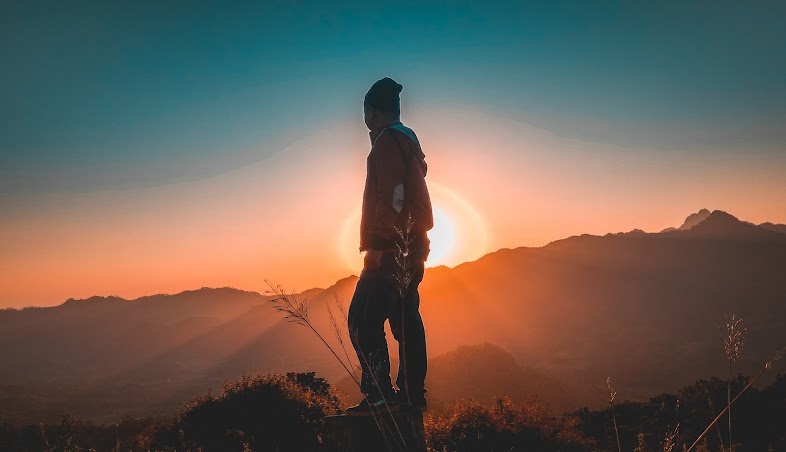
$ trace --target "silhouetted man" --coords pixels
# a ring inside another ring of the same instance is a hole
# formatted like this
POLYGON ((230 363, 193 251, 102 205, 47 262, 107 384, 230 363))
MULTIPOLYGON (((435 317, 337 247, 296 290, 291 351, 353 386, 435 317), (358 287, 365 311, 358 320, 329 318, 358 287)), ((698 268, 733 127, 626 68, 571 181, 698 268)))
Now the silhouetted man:
POLYGON ((360 251, 365 253, 364 265, 350 305, 348 319, 350 336, 362 368, 361 390, 366 396, 360 404, 347 409, 347 414, 366 414, 373 408, 383 409, 386 402, 393 411, 405 406, 426 410, 425 389, 424 385, 427 366, 425 334, 419 308, 418 286, 422 279, 429 248, 427 233, 433 226, 431 203, 425 181, 427 167, 424 154, 415 133, 400 122, 400 93, 404 87, 386 76, 372 85, 364 98, 364 121, 370 132, 371 150, 367 158, 367 174, 363 197, 360 239, 360 251), (399 369, 396 381, 398 392, 393 388, 390 376, 390 363, 383 323, 389 319, 394 337, 399 343, 399 369))

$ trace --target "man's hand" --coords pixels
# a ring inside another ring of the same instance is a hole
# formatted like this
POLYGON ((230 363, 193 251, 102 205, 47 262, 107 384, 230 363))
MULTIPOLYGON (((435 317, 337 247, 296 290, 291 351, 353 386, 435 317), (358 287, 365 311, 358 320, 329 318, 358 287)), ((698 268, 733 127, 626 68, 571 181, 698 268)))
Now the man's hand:
POLYGON ((381 267, 381 260, 383 252, 380 250, 368 249, 366 253, 364 260, 364 269, 372 270, 381 267))

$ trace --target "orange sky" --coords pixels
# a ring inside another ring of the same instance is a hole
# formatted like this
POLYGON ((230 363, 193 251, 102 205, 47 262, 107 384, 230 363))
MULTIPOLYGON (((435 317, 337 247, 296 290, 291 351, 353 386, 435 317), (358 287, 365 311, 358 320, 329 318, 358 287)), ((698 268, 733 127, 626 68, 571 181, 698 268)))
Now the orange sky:
MULTIPOLYGON (((292 290, 329 286, 338 279, 359 272, 361 263, 356 237, 368 144, 367 133, 359 117, 355 123, 325 121, 294 139, 272 157, 214 177, 149 187, 8 198, 2 201, 14 208, 0 220, 0 307, 59 304, 68 299, 110 294, 130 298, 157 293, 170 293, 207 286, 229 286, 262 292, 265 278, 292 290)), ((500 114, 468 109, 422 107, 401 118, 418 133, 430 166, 428 177, 438 215, 435 264, 455 265, 503 247, 540 246, 553 240, 581 233, 603 234, 640 228, 652 232, 678 225, 689 214, 702 208, 721 209, 749 222, 786 222, 786 155, 749 149, 713 152, 657 152, 565 139, 500 114)))

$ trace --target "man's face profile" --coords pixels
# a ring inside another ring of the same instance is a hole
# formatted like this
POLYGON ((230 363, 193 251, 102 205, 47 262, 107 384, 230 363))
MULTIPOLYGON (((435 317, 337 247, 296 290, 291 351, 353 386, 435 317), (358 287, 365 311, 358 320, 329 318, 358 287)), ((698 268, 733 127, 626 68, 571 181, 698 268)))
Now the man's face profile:
POLYGON ((364 118, 364 122, 368 129, 371 130, 373 125, 372 121, 373 117, 374 108, 370 106, 365 102, 364 103, 363 110, 364 118))

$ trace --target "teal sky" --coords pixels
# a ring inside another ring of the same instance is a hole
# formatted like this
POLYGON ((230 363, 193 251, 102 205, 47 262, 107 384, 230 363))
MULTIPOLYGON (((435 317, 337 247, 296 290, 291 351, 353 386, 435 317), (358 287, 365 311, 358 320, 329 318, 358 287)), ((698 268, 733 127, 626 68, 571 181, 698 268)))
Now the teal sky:
POLYGON ((93 295, 139 296, 212 286, 264 291, 266 278, 295 291, 327 286, 363 268, 357 241, 368 138, 362 119, 362 100, 370 84, 387 75, 402 83, 402 120, 417 132, 429 162, 428 182, 436 214, 430 265, 455 266, 502 248, 538 246, 573 235, 628 231, 638 227, 651 233, 679 224, 700 208, 723 209, 749 222, 786 222, 786 3, 773 1, 589 2, 242 2, 17 2, 0 6, 0 307, 56 304, 93 295))
POLYGON ((655 152, 757 151, 783 153, 786 140, 786 4, 782 2, 429 2, 384 2, 338 3, 284 1, 229 5, 225 2, 7 2, 0 17, 0 194, 8 195, 150 185, 207 177, 266 158, 299 134, 328 119, 359 118, 363 93, 374 80, 388 74, 404 84, 408 106, 467 106, 504 114, 570 139, 648 148, 655 152))

